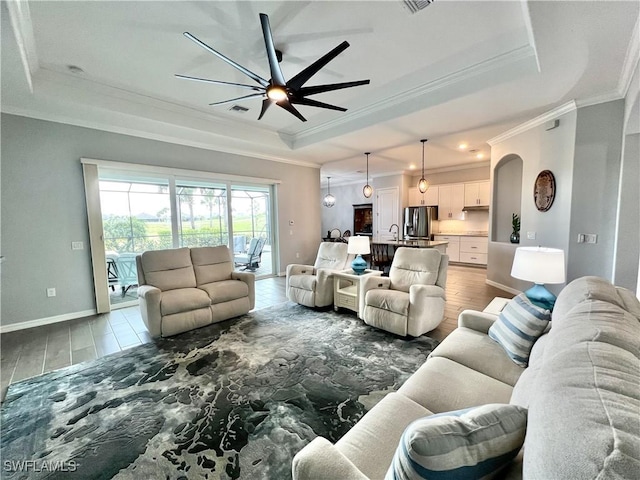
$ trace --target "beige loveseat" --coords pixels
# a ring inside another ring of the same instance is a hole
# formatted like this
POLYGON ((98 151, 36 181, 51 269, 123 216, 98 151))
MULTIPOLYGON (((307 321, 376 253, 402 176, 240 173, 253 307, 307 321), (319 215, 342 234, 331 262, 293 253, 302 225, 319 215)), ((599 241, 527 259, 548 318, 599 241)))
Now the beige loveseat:
POLYGON ((248 313, 255 305, 255 276, 252 272, 233 272, 233 260, 230 250, 225 245, 214 247, 182 248, 144 252, 136 258, 138 273, 138 293, 142 318, 152 336, 169 336, 248 313))
POLYGON ((397 391, 386 396, 335 444, 321 437, 316 438, 295 456, 292 467, 293 479, 382 479, 388 469, 402 433, 409 423, 424 416, 489 403, 514 403, 528 408, 526 438, 520 454, 499 478, 557 480, 637 478, 640 466, 640 303, 632 292, 616 287, 598 277, 584 277, 571 282, 559 295, 552 316, 551 329, 535 343, 526 370, 513 363, 498 344, 489 338, 487 332, 497 317, 487 313, 464 311, 459 318, 459 326, 434 350, 425 363, 397 391))

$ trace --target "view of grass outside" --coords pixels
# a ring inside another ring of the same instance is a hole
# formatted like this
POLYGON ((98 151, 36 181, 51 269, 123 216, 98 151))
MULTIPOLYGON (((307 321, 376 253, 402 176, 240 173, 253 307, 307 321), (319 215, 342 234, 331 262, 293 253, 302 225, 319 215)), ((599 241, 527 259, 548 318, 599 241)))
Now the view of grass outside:
MULTIPOLYGON (((126 182, 111 182, 101 181, 101 200, 103 211, 103 223, 105 247, 107 251, 120 253, 129 252, 140 253, 146 250, 173 248, 168 189, 167 185, 160 185, 126 182)), ((197 247, 202 246, 228 245, 230 240, 226 217, 226 190, 220 188, 198 187, 178 187, 179 228, 178 235, 179 246, 197 247)), ((232 212, 234 236, 246 236, 247 242, 253 237, 269 238, 267 207, 268 193, 238 190, 233 190, 232 212)))

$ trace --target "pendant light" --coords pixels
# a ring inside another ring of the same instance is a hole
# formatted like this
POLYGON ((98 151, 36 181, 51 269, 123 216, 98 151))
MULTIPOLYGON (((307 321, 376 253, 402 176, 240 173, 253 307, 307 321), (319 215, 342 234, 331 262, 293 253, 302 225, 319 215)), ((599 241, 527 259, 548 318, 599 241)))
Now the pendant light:
POLYGON ((418 183, 418 189, 420 193, 424 193, 428 190, 429 186, 429 182, 425 179, 424 168, 424 153, 425 143, 429 140, 425 139, 420 140, 422 143, 422 174, 421 178, 418 183))
POLYGON ((368 165, 370 152, 365 152, 366 158, 366 184, 363 188, 363 194, 365 198, 369 198, 372 196, 373 190, 372 186, 370 184, 369 186, 368 177, 368 165))
POLYGON ((336 201, 334 196, 330 193, 330 177, 327 177, 328 184, 328 188, 327 193, 324 197, 322 202, 324 206, 330 208, 334 206, 336 201))

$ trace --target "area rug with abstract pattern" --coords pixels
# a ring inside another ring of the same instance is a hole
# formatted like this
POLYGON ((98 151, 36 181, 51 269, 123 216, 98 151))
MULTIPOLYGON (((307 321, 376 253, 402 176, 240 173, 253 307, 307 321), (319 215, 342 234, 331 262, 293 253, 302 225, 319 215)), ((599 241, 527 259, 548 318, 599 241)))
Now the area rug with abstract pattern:
POLYGON ((427 336, 407 340, 373 328, 349 314, 312 310, 289 302, 227 321, 13 384, 8 391, 0 413, 2 478, 161 479, 199 478, 212 479, 290 479, 291 461, 296 452, 318 435, 337 441, 384 395, 397 389, 423 362, 438 342, 427 336))

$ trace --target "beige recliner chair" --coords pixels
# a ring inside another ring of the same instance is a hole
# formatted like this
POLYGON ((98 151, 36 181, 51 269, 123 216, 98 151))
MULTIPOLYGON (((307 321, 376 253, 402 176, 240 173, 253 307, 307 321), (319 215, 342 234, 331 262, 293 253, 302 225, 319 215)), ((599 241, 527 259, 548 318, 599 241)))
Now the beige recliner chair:
POLYGON ((361 283, 360 312, 365 323, 401 336, 419 336, 436 328, 442 322, 444 315, 446 278, 449 257, 432 248, 427 249, 400 247, 395 252, 388 277, 365 277, 361 283))
POLYGON ((286 277, 286 293, 289 300, 310 307, 325 307, 333 304, 333 287, 332 272, 349 269, 354 256, 347 254, 347 243, 321 242, 314 266, 308 265, 292 264, 287 266, 286 277))
POLYGON ((246 272, 234 272, 232 255, 228 247, 223 245, 214 247, 183 248, 153 251, 147 251, 136 257, 141 315, 151 336, 170 336, 248 313, 255 305, 255 274, 246 272))

